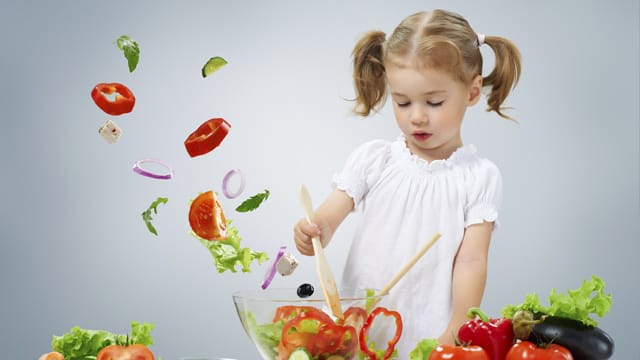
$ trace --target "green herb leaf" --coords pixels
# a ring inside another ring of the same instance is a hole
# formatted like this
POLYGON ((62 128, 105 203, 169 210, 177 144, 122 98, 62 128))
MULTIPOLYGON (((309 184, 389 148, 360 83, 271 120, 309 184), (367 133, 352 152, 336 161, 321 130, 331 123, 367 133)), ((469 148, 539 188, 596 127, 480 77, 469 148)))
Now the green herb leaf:
POLYGON ((590 317, 590 314, 595 314, 602 317, 609 312, 612 302, 612 295, 604 293, 604 281, 600 278, 594 275, 590 280, 584 280, 582 286, 577 289, 567 291, 567 294, 556 293, 556 289, 552 289, 548 299, 550 306, 546 307, 540 304, 537 294, 527 294, 523 303, 519 305, 508 305, 501 311, 504 317, 511 318, 519 310, 527 310, 535 313, 575 320, 579 321, 588 326, 597 326, 598 322, 590 317))
POLYGON ((138 64, 139 60, 140 51, 138 43, 126 35, 121 35, 116 41, 117 47, 124 52, 124 55, 128 62, 128 67, 130 72, 133 72, 136 68, 138 64))
POLYGON ((239 212, 247 212, 252 211, 258 208, 262 202, 268 199, 270 192, 265 189, 264 192, 255 195, 247 199, 240 204, 235 210, 239 212))
POLYGON ((220 69, 222 67, 227 64, 227 62, 224 58, 217 56, 213 57, 211 57, 205 64, 202 69, 201 74, 202 72, 202 77, 204 78, 220 69))
POLYGON ((196 237, 201 243, 204 246, 208 249, 212 256, 218 272, 222 273, 226 271, 237 272, 236 266, 240 266, 242 272, 251 272, 251 263, 255 260, 260 264, 270 259, 265 252, 255 252, 248 248, 241 248, 240 243, 242 239, 239 235, 237 229, 231 225, 231 220, 227 219, 227 238, 223 240, 210 241, 199 237, 198 235, 191 231, 192 236, 196 237))
POLYGON ((152 219, 151 213, 157 214, 157 206, 161 203, 168 203, 168 198, 163 197, 159 197, 154 201, 152 202, 148 209, 142 212, 142 217, 147 227, 150 232, 157 236, 158 235, 157 231, 151 223, 152 219))

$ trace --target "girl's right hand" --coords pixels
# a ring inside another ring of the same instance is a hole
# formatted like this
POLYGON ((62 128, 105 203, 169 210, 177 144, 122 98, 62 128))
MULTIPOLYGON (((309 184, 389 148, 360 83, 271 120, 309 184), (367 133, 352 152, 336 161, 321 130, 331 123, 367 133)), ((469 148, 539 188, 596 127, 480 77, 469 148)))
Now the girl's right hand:
POLYGON ((312 237, 319 237, 324 247, 324 244, 322 236, 322 232, 319 226, 315 223, 311 223, 305 218, 300 219, 294 227, 294 241, 296 246, 298 250, 301 254, 310 256, 314 254, 312 243, 312 237))

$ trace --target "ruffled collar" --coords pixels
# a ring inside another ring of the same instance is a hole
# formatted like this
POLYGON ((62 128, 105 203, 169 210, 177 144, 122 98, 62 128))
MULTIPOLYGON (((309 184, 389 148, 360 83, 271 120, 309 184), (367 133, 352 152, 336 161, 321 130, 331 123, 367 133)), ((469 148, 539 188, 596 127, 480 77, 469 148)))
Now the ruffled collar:
POLYGON ((474 144, 464 145, 458 148, 446 159, 432 160, 434 161, 429 162, 412 153, 407 146, 404 135, 399 135, 395 142, 395 147, 403 159, 406 159, 415 164, 420 168, 426 170, 431 171, 444 168, 449 168, 454 166, 468 163, 477 158, 477 150, 474 144))

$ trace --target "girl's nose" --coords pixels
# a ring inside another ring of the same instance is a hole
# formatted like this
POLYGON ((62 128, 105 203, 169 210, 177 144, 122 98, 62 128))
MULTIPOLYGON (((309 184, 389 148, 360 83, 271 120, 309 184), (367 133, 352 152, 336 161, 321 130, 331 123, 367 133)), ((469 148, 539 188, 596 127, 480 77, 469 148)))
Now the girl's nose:
POLYGON ((413 124, 417 126, 423 125, 427 124, 429 120, 427 112, 425 108, 421 106, 415 106, 412 110, 410 119, 412 123, 413 124))

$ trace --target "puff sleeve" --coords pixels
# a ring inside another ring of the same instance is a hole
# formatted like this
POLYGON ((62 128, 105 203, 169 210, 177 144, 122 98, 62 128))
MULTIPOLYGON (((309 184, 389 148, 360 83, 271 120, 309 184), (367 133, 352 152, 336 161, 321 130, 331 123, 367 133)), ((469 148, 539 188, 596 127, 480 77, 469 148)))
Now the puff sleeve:
POLYGON ((502 200, 502 176, 498 167, 489 160, 483 159, 472 169, 473 175, 469 177, 470 184, 467 185, 469 190, 465 212, 465 227, 475 224, 483 223, 484 221, 497 223, 498 215, 502 200))
POLYGON ((346 192, 354 200, 354 208, 356 208, 368 191, 376 182, 379 178, 389 158, 390 150, 390 143, 383 140, 373 140, 359 146, 349 155, 341 172, 334 174, 332 183, 333 187, 346 192))

